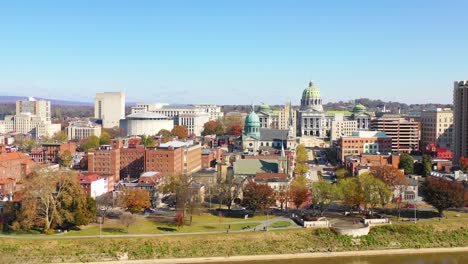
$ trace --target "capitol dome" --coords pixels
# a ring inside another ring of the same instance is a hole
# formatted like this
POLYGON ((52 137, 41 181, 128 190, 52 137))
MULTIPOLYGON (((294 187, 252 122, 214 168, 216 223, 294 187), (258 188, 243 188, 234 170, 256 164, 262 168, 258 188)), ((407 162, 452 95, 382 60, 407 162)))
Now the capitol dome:
POLYGON ((268 104, 262 103, 259 108, 259 112, 268 113, 270 113, 272 111, 269 105, 268 104))
POLYGON ((304 90, 302 94, 301 105, 301 110, 310 110, 319 112, 323 112, 322 100, 321 98, 319 89, 315 87, 313 81, 309 81, 309 86, 305 89, 304 90))
POLYGON ((365 106, 359 103, 355 105, 352 111, 354 115, 355 114, 362 114, 368 109, 365 106))

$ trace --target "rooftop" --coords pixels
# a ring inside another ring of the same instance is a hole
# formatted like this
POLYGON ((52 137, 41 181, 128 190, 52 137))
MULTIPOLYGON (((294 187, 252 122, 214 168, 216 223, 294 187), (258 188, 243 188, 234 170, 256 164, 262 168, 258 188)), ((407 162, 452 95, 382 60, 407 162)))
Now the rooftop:
POLYGON ((233 166, 234 174, 237 175, 255 175, 258 173, 274 173, 278 172, 278 161, 276 160, 251 159, 240 159, 235 162, 233 166))

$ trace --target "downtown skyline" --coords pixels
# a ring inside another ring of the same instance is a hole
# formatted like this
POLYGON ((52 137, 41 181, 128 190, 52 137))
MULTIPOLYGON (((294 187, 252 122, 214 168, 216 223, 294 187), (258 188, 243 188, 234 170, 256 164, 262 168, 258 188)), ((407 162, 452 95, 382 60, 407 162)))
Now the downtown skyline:
POLYGON ((32 96, 78 101, 92 102, 95 93, 107 91, 124 91, 129 102, 152 101, 184 103, 245 104, 263 102, 270 104, 281 104, 287 101, 298 103, 302 91, 311 78, 320 90, 324 102, 346 101, 362 97, 407 103, 452 103, 453 80, 464 80, 468 67, 465 62, 468 57, 465 51, 467 21, 458 19, 457 10, 465 10, 468 4, 460 2, 440 3, 435 1, 381 2, 360 1, 359 4, 336 1, 324 3, 304 1, 295 1, 291 3, 272 3, 268 1, 221 3, 213 1, 192 2, 174 1, 170 3, 142 1, 137 5, 126 1, 109 1, 72 3, 23 1, 19 3, 3 3, 0 27, 4 40, 0 45, 0 89, 3 95, 32 96))

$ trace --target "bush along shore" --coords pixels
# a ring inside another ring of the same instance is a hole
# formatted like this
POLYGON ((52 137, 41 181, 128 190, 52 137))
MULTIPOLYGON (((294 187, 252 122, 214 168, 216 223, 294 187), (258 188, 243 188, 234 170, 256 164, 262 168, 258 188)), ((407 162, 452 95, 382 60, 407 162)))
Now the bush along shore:
POLYGON ((468 229, 465 221, 456 222, 452 220, 447 226, 443 223, 435 223, 401 224, 373 227, 369 235, 357 238, 353 238, 333 233, 330 229, 303 229, 224 234, 150 237, 89 238, 67 239, 1 238, 0 243, 0 263, 32 263, 55 262, 79 262, 104 261, 130 259, 185 258, 250 255, 262 255, 315 252, 326 252, 415 248, 440 248, 463 247, 468 245, 468 229))

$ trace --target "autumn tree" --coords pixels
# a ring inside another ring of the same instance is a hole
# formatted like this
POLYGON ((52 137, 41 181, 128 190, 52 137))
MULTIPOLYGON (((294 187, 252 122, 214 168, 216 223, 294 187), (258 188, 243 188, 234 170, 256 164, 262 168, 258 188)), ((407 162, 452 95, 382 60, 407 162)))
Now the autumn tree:
POLYGON ((244 124, 244 119, 240 113, 239 114, 235 114, 225 115, 223 118, 223 124, 225 128, 227 133, 231 135, 236 135, 228 132, 231 131, 242 131, 244 124), (233 127, 237 127, 237 128, 233 130, 233 127))
POLYGON ((297 209, 305 202, 309 199, 309 192, 307 179, 303 176, 298 176, 292 181, 290 189, 291 195, 291 201, 293 201, 296 206, 296 210, 297 209))
POLYGON ((210 135, 215 135, 220 136, 224 134, 224 129, 221 123, 217 121, 212 120, 207 122, 204 125, 204 131, 203 129, 202 134, 203 136, 210 135))
POLYGON ((175 216, 175 224, 178 230, 184 226, 185 222, 185 218, 183 213, 181 212, 177 212, 175 216))
POLYGON ((392 166, 386 165, 382 166, 375 166, 371 167, 369 173, 374 176, 381 180, 388 185, 393 188, 395 188, 402 185, 407 185, 407 182, 404 174, 398 169, 392 166))
POLYGON ((187 138, 188 136, 188 132, 187 127, 178 125, 177 126, 173 126, 175 127, 171 130, 171 133, 172 135, 177 137, 179 140, 183 140, 187 138))
POLYGON ((274 190, 266 184, 258 184, 254 182, 250 182, 244 187, 243 194, 243 198, 242 205, 249 209, 253 210, 253 214, 260 209, 265 209, 274 204, 275 199, 274 198, 274 190))
POLYGON ((123 203, 126 210, 132 213, 135 213, 143 211, 145 209, 150 207, 151 205, 149 194, 148 190, 144 190, 139 188, 127 188, 124 190, 124 194, 123 203))
POLYGON ((299 145, 296 149, 296 160, 295 171, 296 175, 301 175, 303 176, 307 171, 308 173, 308 166, 307 164, 309 159, 308 156, 306 148, 302 145, 299 145))
POLYGON ((407 175, 409 174, 413 174, 414 172, 414 161, 412 157, 408 154, 406 153, 404 153, 400 155, 399 169, 403 169, 405 174, 407 175))
POLYGON ((438 211, 440 216, 442 217, 445 210, 452 207, 459 207, 463 206, 464 202, 464 186, 458 182, 436 177, 428 176, 426 180, 421 187, 421 193, 423 197, 424 201, 430 204, 435 207, 438 211))
POLYGON ((468 169, 468 158, 462 157, 460 157, 459 162, 460 169, 463 173, 467 173, 468 169))
POLYGON ((311 198, 312 206, 311 204, 312 209, 318 212, 322 216, 325 211, 329 208, 332 203, 340 197, 339 193, 339 189, 336 184, 334 184, 328 181, 322 180, 317 181, 319 182, 314 182, 311 187, 311 198))
POLYGON ((65 150, 60 156, 59 158, 59 162, 60 166, 64 167, 65 168, 70 168, 73 164, 73 159, 70 151, 69 150, 65 150))
POLYGON ((22 198, 20 216, 18 219, 17 225, 23 228, 31 227, 31 222, 35 226, 42 228, 47 231, 53 228, 69 228, 75 226, 88 224, 94 216, 96 209, 95 201, 86 195, 77 179, 75 171, 52 171, 44 168, 33 172, 33 174, 30 178, 26 178, 24 184, 22 191, 22 198))
POLYGON ((110 133, 105 130, 102 130, 101 135, 99 139, 100 145, 106 145, 110 144, 112 138, 110 133))
POLYGON ((241 125, 234 125, 228 128, 226 133, 229 135, 236 136, 240 136, 242 135, 242 131, 243 129, 241 125))

